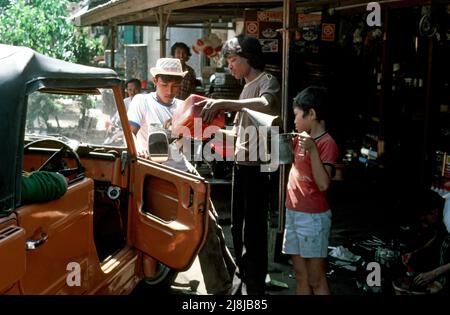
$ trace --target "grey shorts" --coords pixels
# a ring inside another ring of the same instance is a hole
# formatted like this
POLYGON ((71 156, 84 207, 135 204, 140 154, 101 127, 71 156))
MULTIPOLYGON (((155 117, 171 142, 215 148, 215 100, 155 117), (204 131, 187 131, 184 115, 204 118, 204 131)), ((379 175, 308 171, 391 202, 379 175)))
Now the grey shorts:
POLYGON ((293 255, 299 255, 304 258, 325 258, 328 254, 328 245, 331 226, 331 210, 321 213, 308 213, 286 209, 286 223, 285 227, 282 251, 284 254, 293 255))

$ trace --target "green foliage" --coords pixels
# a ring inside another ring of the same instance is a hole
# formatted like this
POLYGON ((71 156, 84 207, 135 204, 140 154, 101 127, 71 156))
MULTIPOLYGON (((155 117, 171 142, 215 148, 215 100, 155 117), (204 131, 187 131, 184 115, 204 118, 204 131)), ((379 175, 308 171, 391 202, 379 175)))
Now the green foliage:
POLYGON ((92 64, 93 58, 97 55, 103 55, 103 47, 100 39, 93 39, 86 33, 86 29, 79 29, 79 31, 76 35, 72 50, 73 53, 76 58, 76 63, 87 64, 92 64))
POLYGON ((67 20, 68 16, 66 9, 68 2, 67 0, 0 0, 0 6, 5 3, 6 5, 0 11, 0 41, 5 44, 29 47, 41 53, 64 60, 86 64, 91 63, 93 56, 101 53, 101 45, 99 39, 91 39, 82 29, 78 29, 67 20))
POLYGON ((61 104, 57 104, 52 96, 48 94, 42 93, 35 93, 31 98, 30 96, 29 100, 27 115, 27 132, 31 132, 31 133, 35 131, 35 121, 38 126, 38 130, 43 127, 50 133, 59 131, 53 128, 49 122, 50 116, 54 116, 59 128, 58 115, 62 112, 62 108, 61 104))
POLYGON ((0 13, 8 4, 9 6, 10 0, 0 0, 0 13))
MULTIPOLYGON (((90 38, 85 29, 78 29, 68 21, 68 14, 66 10, 69 0, 0 0, 0 43, 28 47, 46 55, 67 61, 85 64, 91 64, 94 56, 102 54, 102 46, 100 40, 90 38)), ((44 123, 48 132, 54 129, 49 123, 50 116, 54 116, 59 126, 58 115, 61 109, 55 102, 51 102, 45 95, 35 99, 30 105, 28 125, 33 128, 35 122, 44 123)), ((85 103, 87 108, 82 108, 83 115, 81 119, 84 123, 86 111, 93 106, 89 103, 85 103)))

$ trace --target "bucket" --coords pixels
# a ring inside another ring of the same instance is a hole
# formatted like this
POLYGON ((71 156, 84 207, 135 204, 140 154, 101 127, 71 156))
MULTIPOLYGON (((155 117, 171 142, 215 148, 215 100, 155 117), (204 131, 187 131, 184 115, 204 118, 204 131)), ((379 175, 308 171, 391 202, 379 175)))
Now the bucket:
POLYGON ((279 159, 279 164, 292 164, 294 161, 294 151, 292 139, 293 137, 292 133, 285 133, 283 134, 279 134, 278 137, 279 159))
POLYGON ((400 278, 391 282, 395 293, 395 295, 420 295, 435 294, 442 290, 443 287, 441 283, 437 281, 435 281, 426 286, 426 287, 419 290, 416 288, 411 287, 411 286, 406 279, 407 278, 400 278))

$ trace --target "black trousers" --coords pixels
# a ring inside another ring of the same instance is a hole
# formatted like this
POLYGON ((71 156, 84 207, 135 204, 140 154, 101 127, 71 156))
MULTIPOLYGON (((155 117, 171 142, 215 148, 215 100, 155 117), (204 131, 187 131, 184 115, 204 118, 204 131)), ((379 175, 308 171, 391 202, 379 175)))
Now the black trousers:
POLYGON ((233 171, 233 183, 231 229, 237 265, 239 269, 239 275, 246 288, 247 294, 252 295, 260 295, 265 293, 265 279, 268 267, 268 245, 267 218, 269 203, 269 178, 268 173, 261 172, 260 166, 253 166, 239 165, 235 164, 233 171))
POLYGON ((236 266, 232 256, 226 245, 222 228, 218 222, 218 215, 212 202, 210 202, 210 206, 208 226, 208 230, 205 242, 198 255, 200 266, 203 276, 205 286, 207 293, 216 295, 224 294, 231 289, 234 274, 236 270, 236 266))

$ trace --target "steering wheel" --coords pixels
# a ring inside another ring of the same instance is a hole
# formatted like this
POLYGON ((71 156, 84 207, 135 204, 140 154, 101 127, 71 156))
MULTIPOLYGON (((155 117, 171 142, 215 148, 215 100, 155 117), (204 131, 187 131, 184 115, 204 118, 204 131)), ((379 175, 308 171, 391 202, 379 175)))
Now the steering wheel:
POLYGON ((24 154, 30 151, 34 147, 38 147, 42 148, 42 144, 48 143, 44 148, 56 148, 57 150, 41 165, 37 171, 44 171, 57 172, 67 177, 71 177, 76 174, 75 179, 77 179, 84 175, 84 168, 81 163, 81 161, 76 151, 64 142, 59 140, 53 139, 39 139, 29 143, 24 146, 24 154), (72 158, 76 161, 77 167, 69 168, 63 158, 72 158))

